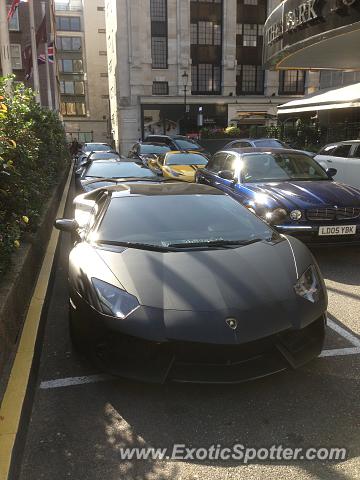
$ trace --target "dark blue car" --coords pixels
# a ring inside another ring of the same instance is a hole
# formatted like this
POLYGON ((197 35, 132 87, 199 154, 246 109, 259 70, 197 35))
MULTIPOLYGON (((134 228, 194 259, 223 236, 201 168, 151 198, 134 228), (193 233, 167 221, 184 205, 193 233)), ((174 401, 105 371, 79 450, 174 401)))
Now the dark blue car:
POLYGON ((196 182, 213 186, 224 191, 271 224, 280 232, 296 236, 306 243, 319 244, 353 244, 360 241, 360 190, 350 186, 335 182, 332 177, 337 173, 335 169, 324 170, 316 161, 302 152, 289 149, 265 148, 245 148, 243 149, 231 149, 217 152, 208 163, 206 167, 196 172, 196 182))

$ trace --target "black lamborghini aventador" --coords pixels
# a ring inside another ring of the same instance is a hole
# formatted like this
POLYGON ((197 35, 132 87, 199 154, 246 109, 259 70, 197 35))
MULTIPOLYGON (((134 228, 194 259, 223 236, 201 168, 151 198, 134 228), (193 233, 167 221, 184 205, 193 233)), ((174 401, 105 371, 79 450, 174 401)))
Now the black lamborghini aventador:
POLYGON ((322 350, 326 322, 327 294, 319 268, 307 247, 295 238, 281 235, 239 203, 219 190, 204 185, 177 183, 136 183, 99 188, 75 198, 75 219, 60 219, 55 222, 58 229, 71 232, 76 240, 69 259, 70 329, 73 343, 97 360, 109 373, 155 382, 174 381, 232 383, 263 376, 291 367, 296 368, 316 357, 322 350))

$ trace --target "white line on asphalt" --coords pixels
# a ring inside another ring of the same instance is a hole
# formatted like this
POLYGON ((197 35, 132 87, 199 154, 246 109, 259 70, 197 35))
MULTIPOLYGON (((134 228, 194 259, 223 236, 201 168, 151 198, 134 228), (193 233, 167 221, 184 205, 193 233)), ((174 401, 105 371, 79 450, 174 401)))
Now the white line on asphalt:
POLYGON ((65 378, 46 381, 41 382, 40 389, 49 389, 58 388, 77 385, 109 381, 114 379, 114 377, 110 375, 102 374, 95 375, 76 377, 71 377, 65 378))
POLYGON ((360 354, 360 348, 358 347, 349 347, 351 348, 333 349, 327 350, 323 350, 321 354, 320 353, 320 357, 344 356, 349 355, 356 355, 360 354))
POLYGON ((339 325, 329 318, 328 317, 327 322, 327 323, 330 328, 336 332, 341 336, 346 339, 353 345, 360 348, 360 339, 348 331, 341 327, 339 325))

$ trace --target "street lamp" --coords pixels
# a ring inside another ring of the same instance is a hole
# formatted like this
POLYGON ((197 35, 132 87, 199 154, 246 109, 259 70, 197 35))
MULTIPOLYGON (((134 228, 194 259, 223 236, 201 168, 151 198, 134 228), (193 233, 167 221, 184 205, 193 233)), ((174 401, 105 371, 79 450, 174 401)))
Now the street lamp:
POLYGON ((184 88, 184 128, 185 132, 184 132, 186 135, 186 126, 187 108, 187 88, 189 76, 187 72, 185 70, 182 75, 183 84, 184 88))

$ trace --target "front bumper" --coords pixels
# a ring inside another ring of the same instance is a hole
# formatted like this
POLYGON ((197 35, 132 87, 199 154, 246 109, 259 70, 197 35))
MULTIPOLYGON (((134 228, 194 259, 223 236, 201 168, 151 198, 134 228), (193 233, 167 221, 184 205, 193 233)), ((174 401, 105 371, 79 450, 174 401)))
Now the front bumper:
POLYGON ((274 228, 280 233, 293 236, 297 238, 306 244, 324 246, 332 245, 330 246, 339 245, 360 245, 360 224, 356 221, 351 222, 351 220, 345 223, 332 222, 317 224, 305 224, 303 225, 287 224, 274 225, 274 228), (337 235, 319 236, 319 227, 328 225, 342 226, 351 225, 357 225, 356 234, 348 235, 337 235))
POLYGON ((324 315, 300 329, 290 328, 269 336, 245 343, 229 345, 184 341, 169 339, 161 341, 144 339, 120 332, 111 328, 105 317, 94 310, 85 301, 80 301, 76 309, 71 311, 72 322, 89 355, 101 369, 118 376, 156 383, 170 381, 200 383, 240 383, 245 381, 270 375, 289 368, 298 368, 319 355, 323 347, 326 320, 324 315))

